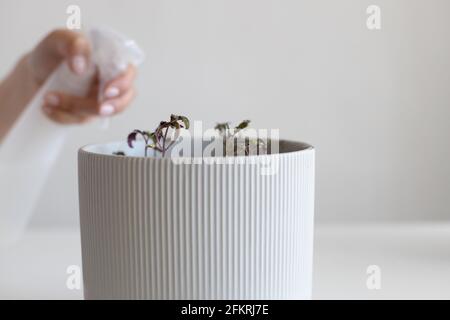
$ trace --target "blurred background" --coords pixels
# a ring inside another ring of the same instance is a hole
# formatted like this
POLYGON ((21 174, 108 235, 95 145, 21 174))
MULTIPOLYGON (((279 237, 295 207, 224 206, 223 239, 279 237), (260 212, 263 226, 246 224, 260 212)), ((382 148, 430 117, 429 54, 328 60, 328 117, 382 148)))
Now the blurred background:
POLYGON ((67 141, 65 148, 47 184, 32 221, 32 226, 57 226, 72 227, 78 224, 77 149, 85 144, 124 139, 129 131, 136 128, 152 128, 171 113, 185 114, 193 120, 202 120, 211 126, 217 121, 237 121, 249 118, 257 128, 280 128, 282 137, 310 142, 317 148, 317 189, 316 216, 318 222, 450 220, 450 145, 448 141, 450 134, 450 58, 450 2, 446 0, 379 0, 375 1, 355 0, 328 1, 324 0, 182 0, 121 1, 0 0, 0 77, 5 76, 20 56, 29 50, 51 29, 64 27, 67 19, 66 8, 72 4, 80 5, 83 27, 107 25, 135 39, 147 53, 147 60, 140 70, 137 83, 138 97, 128 111, 112 120, 108 130, 102 131, 98 123, 76 129, 67 141), (381 7, 381 30, 368 30, 366 9, 371 3, 381 7))

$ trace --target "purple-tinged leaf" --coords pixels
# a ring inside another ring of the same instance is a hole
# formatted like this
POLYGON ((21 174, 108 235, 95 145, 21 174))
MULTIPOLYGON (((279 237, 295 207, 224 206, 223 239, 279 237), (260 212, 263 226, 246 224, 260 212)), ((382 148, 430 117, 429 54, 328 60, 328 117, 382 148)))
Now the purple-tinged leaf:
POLYGON ((137 139, 137 135, 139 132, 140 131, 137 130, 133 131, 133 132, 129 134, 127 139, 128 145, 130 148, 134 148, 133 144, 136 140, 137 139))

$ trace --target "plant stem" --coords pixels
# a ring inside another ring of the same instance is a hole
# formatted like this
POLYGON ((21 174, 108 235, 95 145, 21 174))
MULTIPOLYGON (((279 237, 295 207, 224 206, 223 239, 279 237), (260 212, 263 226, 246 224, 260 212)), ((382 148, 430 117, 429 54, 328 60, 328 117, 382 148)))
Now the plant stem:
POLYGON ((165 156, 166 148, 165 150, 167 135, 168 135, 169 127, 167 127, 164 135, 163 141, 162 156, 162 157, 166 157, 165 156))
POLYGON ((145 146, 144 152, 144 156, 147 157, 148 151, 148 140, 145 135, 143 135, 145 146))
MULTIPOLYGON (((158 139, 160 131, 161 131, 161 128, 157 128, 156 133, 156 146, 160 151, 163 147, 161 145, 160 140, 158 139)), ((160 152, 162 152, 161 150, 160 152)))

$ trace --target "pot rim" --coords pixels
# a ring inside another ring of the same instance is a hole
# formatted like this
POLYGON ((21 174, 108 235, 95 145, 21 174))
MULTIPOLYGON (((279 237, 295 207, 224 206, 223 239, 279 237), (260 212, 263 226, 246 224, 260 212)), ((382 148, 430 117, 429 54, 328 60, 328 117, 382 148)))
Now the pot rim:
MULTIPOLYGON (((266 157, 281 157, 300 153, 304 153, 315 149, 311 144, 300 141, 291 140, 285 139, 278 139, 280 145, 284 143, 293 144, 296 150, 293 150, 271 154, 239 156, 218 156, 210 157, 212 156, 204 157, 197 156, 191 157, 176 157, 179 159, 190 159, 194 160, 199 159, 221 159, 227 161, 239 160, 246 159, 256 159, 266 157)), ((111 141, 113 142, 99 143, 94 143, 85 145, 78 149, 78 153, 83 154, 90 155, 102 158, 134 159, 140 159, 152 161, 162 161, 171 160, 171 157, 167 157, 163 158, 162 157, 146 156, 148 157, 142 156, 128 155, 122 156, 113 154, 97 152, 88 149, 103 146, 117 144, 123 144, 123 141, 111 141)), ((277 141, 276 139, 271 141, 277 141)))

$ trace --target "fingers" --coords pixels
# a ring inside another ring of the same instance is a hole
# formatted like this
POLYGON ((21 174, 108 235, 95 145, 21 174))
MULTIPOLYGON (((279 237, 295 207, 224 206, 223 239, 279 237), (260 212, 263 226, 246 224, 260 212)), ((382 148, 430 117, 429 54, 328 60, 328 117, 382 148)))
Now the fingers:
POLYGON ((103 116, 108 116, 116 114, 121 112, 125 110, 126 108, 132 101, 135 97, 136 96, 136 92, 134 88, 131 88, 123 94, 115 99, 107 100, 102 104, 101 109, 102 113, 100 114, 103 116))
POLYGON ((135 95, 135 89, 130 89, 115 99, 106 100, 102 103, 99 103, 96 98, 92 97, 83 98, 59 93, 50 93, 46 95, 44 102, 43 110, 51 120, 61 123, 84 123, 92 119, 97 116, 106 117, 122 112, 131 102, 135 95))
POLYGON ((90 122, 90 121, 94 119, 92 117, 84 116, 80 116, 72 114, 72 113, 57 109, 49 110, 45 107, 44 106, 44 110, 49 118, 55 122, 62 124, 82 124, 90 122))
MULTIPOLYGON (((53 120, 60 123, 83 123, 92 119, 98 116, 107 117, 122 112, 128 106, 135 96, 135 91, 133 88, 133 83, 136 76, 136 69, 133 65, 129 65, 127 69, 119 76, 106 84, 100 93, 98 75, 94 80, 86 97, 80 97, 72 96, 58 92, 51 92, 46 95, 45 102, 43 108, 44 112, 53 120), (98 97, 100 97, 101 102, 98 102, 98 97)), ((75 74, 80 74, 87 70, 89 66, 90 49, 89 42, 82 34, 68 30, 55 30, 43 40, 33 54, 35 66, 44 66, 40 61, 45 61, 44 57, 52 56, 52 61, 61 61, 61 59, 67 60, 70 68, 75 74)), ((45 79, 46 70, 40 70, 39 74, 43 74, 39 78, 45 79)))
POLYGON ((55 30, 44 40, 46 45, 51 49, 53 49, 56 54, 66 59, 71 70, 77 74, 82 74, 87 69, 90 53, 90 46, 88 40, 83 34, 68 30, 55 30))
POLYGON ((103 95, 104 99, 111 99, 116 98, 130 90, 132 86, 134 80, 136 76, 136 68, 130 64, 125 72, 121 75, 115 79, 106 84, 103 95))
POLYGON ((81 124, 86 123, 92 120, 94 118, 91 116, 78 114, 59 108, 46 104, 42 107, 45 113, 49 118, 55 122, 62 124, 81 124))
POLYGON ((76 112, 68 106, 77 103, 84 108, 89 108, 90 101, 80 101, 76 102, 69 98, 60 94, 52 94, 47 95, 43 106, 43 110, 46 115, 52 120, 58 123, 63 124, 80 124, 88 122, 94 118, 93 116, 86 112, 84 113, 76 112))
POLYGON ((92 98, 86 98, 68 95, 60 93, 50 93, 45 96, 44 106, 50 108, 50 110, 60 110, 79 116, 91 116, 99 114, 99 107, 96 99, 92 98))

